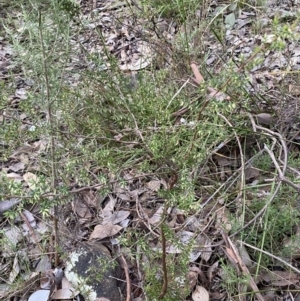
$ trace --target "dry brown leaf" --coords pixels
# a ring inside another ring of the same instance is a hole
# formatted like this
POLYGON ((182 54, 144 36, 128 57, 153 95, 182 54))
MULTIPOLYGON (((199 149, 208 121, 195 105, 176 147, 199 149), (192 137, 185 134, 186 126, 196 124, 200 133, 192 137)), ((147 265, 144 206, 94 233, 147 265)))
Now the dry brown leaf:
POLYGON ((209 294, 205 288, 201 286, 197 285, 195 290, 192 294, 192 299, 195 301, 209 301, 209 294))
MULTIPOLYGON (((36 272, 43 272, 47 270, 50 270, 52 266, 51 263, 50 259, 48 255, 41 255, 43 256, 39 257, 40 259, 35 269, 36 272)), ((41 251, 38 248, 39 252, 41 251)))
POLYGON ((152 224, 156 224, 160 222, 161 220, 161 216, 164 210, 164 208, 162 205, 154 214, 149 220, 149 223, 152 224))
POLYGON ((260 175, 260 171, 256 168, 250 166, 245 169, 245 177, 246 183, 248 183, 252 182, 257 179, 260 175))
POLYGON ((249 277, 249 285, 255 293, 257 300, 261 301, 265 301, 257 286, 248 269, 242 260, 242 259, 239 254, 237 248, 230 238, 229 239, 228 235, 223 232, 222 235, 226 245, 225 252, 225 253, 227 257, 233 264, 236 267, 237 271, 242 271, 242 273, 248 277, 249 277))
POLYGON ((146 185, 149 189, 156 192, 160 189, 161 185, 161 181, 157 180, 151 180, 153 181, 149 181, 146 185))
POLYGON ((193 266, 189 268, 189 270, 195 272, 199 275, 201 282, 203 285, 207 285, 209 283, 207 278, 204 273, 200 268, 196 266, 193 266))
POLYGON ((50 288, 54 286, 54 275, 52 271, 53 270, 48 270, 48 271, 42 274, 40 280, 40 288, 45 289, 52 289, 50 288))
POLYGON ((189 270, 187 274, 187 283, 189 287, 190 290, 193 290, 197 282, 198 278, 198 273, 194 271, 190 270, 189 270))
POLYGON ((190 65, 195 77, 194 81, 199 85, 200 83, 204 82, 204 79, 202 75, 201 75, 195 62, 192 62, 191 65, 190 65))
POLYGON ((221 155, 216 155, 212 157, 217 161, 218 165, 223 167, 228 166, 232 165, 231 164, 230 160, 229 160, 225 157, 221 155))
POLYGON ((68 288, 62 288, 64 289, 60 289, 55 292, 54 293, 51 297, 51 300, 67 300, 75 298, 78 293, 72 289, 68 288))
MULTIPOLYGON (((300 242, 299 244, 300 238, 300 226, 297 226, 296 233, 292 236, 294 237, 286 237, 283 242, 284 247, 288 248, 290 250, 290 254, 289 255, 292 259, 296 259, 300 258, 300 242)), ((1 209, 0 211, 1 213, 1 209)))
POLYGON ((127 202, 131 200, 130 196, 126 194, 122 193, 121 193, 117 195, 119 199, 121 199, 123 201, 127 202))
POLYGON ((245 265, 249 268, 253 265, 253 263, 244 245, 243 244, 239 244, 238 246, 238 250, 241 258, 245 265))
POLYGON ((114 198, 110 196, 110 198, 108 202, 105 206, 103 210, 104 211, 114 211, 114 208, 117 200, 114 198))
POLYGON ((211 297, 211 300, 226 300, 226 298, 225 298, 227 294, 226 289, 225 291, 221 293, 219 292, 212 292, 210 293, 211 297))
POLYGON ((217 91, 216 89, 209 87, 208 86, 208 91, 210 92, 207 98, 209 99, 213 98, 217 100, 218 101, 230 100, 230 97, 224 93, 220 91, 217 91))
POLYGON ((12 269, 9 275, 9 279, 8 280, 11 285, 13 283, 15 279, 18 275, 20 271, 19 261, 18 254, 19 253, 17 253, 14 258, 12 269))
POLYGON ((234 267, 238 270, 239 270, 238 263, 238 258, 237 260, 236 255, 234 251, 230 248, 225 247, 227 248, 225 248, 225 252, 227 256, 227 257, 234 267))
POLYGON ((80 293, 77 289, 76 291, 75 289, 65 276, 62 278, 61 285, 62 289, 59 290, 54 293, 51 300, 59 300, 72 299, 80 293))
POLYGON ((16 172, 20 170, 23 170, 25 166, 24 163, 20 162, 16 163, 10 166, 9 169, 13 171, 14 172, 16 172))
POLYGON ((299 96, 300 94, 300 89, 298 85, 289 85, 289 92, 294 96, 299 96))
POLYGON ((209 280, 210 283, 214 277, 217 273, 218 268, 219 264, 219 261, 216 261, 214 264, 209 267, 207 271, 207 275, 209 280))
POLYGON ((5 212, 9 210, 21 202, 21 199, 16 198, 12 198, 9 200, 1 201, 0 204, 0 216, 5 212))
POLYGON ((130 211, 121 210, 115 213, 110 216, 105 217, 102 224, 110 223, 115 224, 117 224, 123 221, 130 215, 130 211))
POLYGON ((30 172, 28 172, 23 175, 23 178, 28 185, 31 190, 35 190, 36 186, 38 182, 38 177, 34 174, 30 172))
POLYGON ((266 294, 262 295, 264 296, 264 301, 270 301, 277 300, 276 295, 274 290, 272 290, 268 291, 266 294))
POLYGON ((216 210, 216 217, 217 221, 225 230, 229 232, 230 231, 232 227, 230 221, 230 214, 228 210, 225 206, 223 206, 216 210))
POLYGON ((79 217, 83 218, 88 219, 92 217, 92 215, 90 211, 88 206, 82 201, 82 200, 78 199, 72 203, 74 210, 79 217))
POLYGON ((261 125, 265 125, 270 126, 273 121, 273 116, 272 118, 271 114, 265 113, 261 113, 256 115, 257 121, 257 123, 261 125))
POLYGON ((273 286, 277 286, 280 287, 284 286, 295 285, 299 287, 300 279, 294 272, 290 271, 271 271, 263 274, 259 276, 260 281, 262 280, 267 283, 273 286))
POLYGON ((48 141, 44 140, 41 140, 34 142, 33 145, 32 145, 34 149, 32 149, 36 152, 40 152, 39 153, 46 149, 47 145, 48 145, 48 141))
POLYGON ((94 229, 90 236, 89 240, 94 239, 102 239, 108 237, 114 236, 116 234, 122 229, 123 229, 121 226, 115 225, 111 223, 108 223, 104 225, 97 225, 94 229))
MULTIPOLYGON (((26 210, 24 210, 23 213, 31 227, 35 228, 36 226, 36 220, 34 216, 30 211, 26 210)), ((30 230, 28 228, 28 226, 26 223, 22 225, 24 230, 26 231, 30 230)))
POLYGON ((29 299, 27 300, 30 301, 48 301, 49 299, 50 294, 51 294, 50 290, 38 290, 36 291, 30 295, 29 299))
POLYGON ((97 207, 99 204, 99 200, 96 194, 95 195, 92 191, 88 191, 83 194, 83 198, 85 202, 88 206, 97 207))
POLYGON ((196 239, 197 247, 196 245, 196 250, 199 250, 201 255, 201 258, 207 262, 208 262, 212 254, 211 241, 211 240, 204 235, 198 235, 196 239))
POLYGON ((12 172, 13 173, 7 173, 6 176, 8 179, 13 180, 17 182, 19 182, 23 181, 23 177, 20 175, 16 173, 12 172))
POLYGON ((20 228, 13 225, 14 226, 12 226, 8 228, 4 228, 2 231, 5 238, 8 239, 9 243, 10 244, 4 244, 3 247, 2 252, 4 251, 11 252, 13 247, 16 247, 17 243, 24 238, 21 230, 20 228))

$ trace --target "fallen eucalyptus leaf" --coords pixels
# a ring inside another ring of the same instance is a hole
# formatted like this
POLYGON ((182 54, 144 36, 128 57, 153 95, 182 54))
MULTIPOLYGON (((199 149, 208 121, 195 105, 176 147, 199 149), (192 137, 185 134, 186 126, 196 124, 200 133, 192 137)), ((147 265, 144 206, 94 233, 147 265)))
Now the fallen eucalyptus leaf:
POLYGON ((228 14, 225 18, 225 24, 230 28, 234 26, 236 20, 235 18, 235 14, 233 13, 228 14))
POLYGON ((116 234, 122 229, 123 229, 121 226, 112 224, 113 223, 108 223, 104 225, 97 225, 94 229, 94 230, 91 234, 89 240, 94 239, 102 239, 108 237, 114 236, 116 234))
POLYGON ((0 204, 0 216, 3 215, 4 212, 8 211, 13 208, 13 207, 21 202, 21 199, 16 198, 12 198, 9 200, 1 201, 0 204))
POLYGON ((39 290, 35 292, 29 297, 28 301, 48 301, 48 299, 50 295, 50 290, 39 290))
POLYGON ((209 301, 209 294, 205 288, 201 286, 197 285, 195 290, 192 294, 192 299, 195 301, 209 301))
POLYGON ((270 114, 266 113, 261 113, 256 115, 257 121, 258 124, 263 125, 267 125, 267 126, 271 125, 273 121, 273 117, 270 114))

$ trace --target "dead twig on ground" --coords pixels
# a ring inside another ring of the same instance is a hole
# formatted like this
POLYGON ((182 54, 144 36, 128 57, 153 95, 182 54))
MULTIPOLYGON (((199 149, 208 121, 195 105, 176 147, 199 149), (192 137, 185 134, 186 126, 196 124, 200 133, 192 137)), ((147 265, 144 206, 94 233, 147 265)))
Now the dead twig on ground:
POLYGON ((252 249, 263 253, 269 256, 282 263, 289 268, 294 271, 299 275, 300 275, 300 270, 295 267, 282 259, 281 258, 274 255, 264 250, 263 250, 251 245, 239 240, 236 241, 252 249))
POLYGON ((269 149, 267 145, 264 145, 264 148, 265 150, 269 155, 272 160, 275 167, 278 172, 280 180, 286 184, 297 190, 299 193, 300 191, 300 186, 287 179, 284 175, 283 172, 280 167, 277 161, 276 161, 274 153, 269 149))
POLYGON ((242 146, 239 138, 237 134, 232 125, 226 117, 219 113, 218 112, 218 116, 219 116, 224 119, 227 124, 232 128, 237 141, 240 153, 241 161, 241 175, 240 190, 236 198, 237 199, 241 196, 244 190, 245 180, 245 167, 244 156, 242 146))
POLYGON ((43 253, 43 249, 40 244, 30 223, 28 220, 28 219, 24 213, 20 213, 21 217, 26 224, 34 240, 41 252, 42 253, 43 253))
POLYGON ((258 288, 249 271, 239 254, 237 249, 234 244, 228 236, 223 232, 222 235, 224 240, 226 244, 225 251, 225 253, 230 261, 232 262, 235 267, 239 269, 242 274, 246 276, 250 279, 249 284, 253 291, 253 292, 256 296, 256 297, 259 301, 263 301, 265 300, 261 293, 260 293, 258 288))
MULTIPOLYGON (((253 127, 254 125, 254 130, 259 129, 263 131, 272 138, 273 137, 276 141, 275 137, 278 137, 279 141, 280 141, 283 152, 283 167, 281 171, 281 177, 279 177, 279 181, 272 195, 262 208, 249 222, 234 233, 229 236, 232 237, 236 235, 248 227, 262 215, 271 203, 275 198, 279 191, 283 181, 282 178, 284 176, 287 166, 287 148, 284 140, 282 136, 278 133, 276 133, 266 128, 256 125, 256 124, 252 116, 249 114, 253 127)), ((268 152, 266 146, 263 150, 268 152)), ((273 157, 275 160, 275 157, 271 156, 271 160, 273 157)))
POLYGON ((129 271, 128 266, 126 260, 122 254, 120 252, 120 256, 122 260, 124 268, 126 280, 126 301, 130 301, 131 297, 130 299, 131 291, 131 283, 129 275, 129 271))

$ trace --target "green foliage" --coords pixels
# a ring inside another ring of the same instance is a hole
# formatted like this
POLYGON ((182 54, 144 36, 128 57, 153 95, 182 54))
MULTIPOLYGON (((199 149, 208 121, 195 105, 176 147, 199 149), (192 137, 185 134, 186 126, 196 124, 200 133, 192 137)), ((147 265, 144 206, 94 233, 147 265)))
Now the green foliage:
POLYGON ((79 16, 80 12, 80 7, 78 3, 73 0, 58 0, 58 4, 60 9, 70 15, 71 18, 79 16))
POLYGON ((188 15, 193 12, 198 8, 200 7, 201 3, 198 2, 200 1, 192 0, 154 0, 146 1, 142 0, 142 4, 146 5, 146 7, 150 7, 155 9, 162 17, 171 18, 177 19, 183 22, 187 19, 188 15))
POLYGON ((247 287, 249 284, 250 278, 244 275, 240 274, 237 273, 236 268, 230 265, 229 265, 223 261, 221 264, 224 273, 222 277, 223 278, 224 278, 222 285, 226 290, 229 294, 228 298, 230 299, 235 297, 243 292, 246 293, 247 289, 247 287))
MULTIPOLYGON (((282 190, 276 201, 270 204, 264 216, 263 226, 258 224, 250 228, 245 230, 244 235, 245 242, 252 245, 258 246, 263 249, 269 250, 274 254, 281 254, 282 250, 282 242, 287 235, 291 235, 295 226, 299 223, 298 211, 293 206, 293 200, 288 198, 288 202, 282 200, 287 200, 287 195, 291 196, 291 189, 289 188, 286 192, 282 190)), ((266 201, 263 198, 258 200, 253 200, 248 208, 251 213, 249 216, 255 216, 263 207, 266 201)), ((265 255, 263 255, 263 261, 264 267, 272 263, 272 259, 265 255)), ((251 251, 254 260, 256 261, 260 253, 256 251, 251 251)))
MULTIPOLYGON (((212 175, 207 186, 198 176, 198 170, 212 155, 212 150, 234 137, 241 139, 252 131, 245 119, 245 113, 253 109, 253 100, 247 89, 247 78, 241 70, 250 70, 261 63, 262 58, 256 56, 251 60, 241 56, 238 63, 230 59, 223 63, 225 67, 215 74, 210 70, 204 70, 206 81, 199 89, 183 89, 179 91, 178 81, 172 80, 172 70, 154 69, 141 70, 135 80, 137 84, 132 84, 132 77, 119 71, 115 58, 106 50, 106 55, 111 66, 110 70, 103 70, 104 59, 100 55, 91 54, 85 58, 94 67, 77 70, 72 69, 72 60, 80 54, 72 43, 74 37, 81 29, 82 24, 73 25, 72 20, 79 15, 79 5, 71 0, 54 0, 47 2, 34 0, 22 6, 22 18, 13 17, 5 30, 14 46, 16 64, 21 65, 24 76, 33 82, 33 88, 26 93, 27 99, 18 103, 18 108, 33 125, 24 125, 19 118, 4 119, 0 132, 1 139, 5 142, 1 150, 2 160, 7 160, 15 150, 27 143, 43 140, 46 148, 32 154, 38 167, 38 179, 33 188, 26 190, 21 183, 7 180, 6 174, 1 175, 1 196, 15 196, 26 197, 18 209, 6 213, 6 217, 14 220, 23 206, 38 202, 43 217, 49 217, 54 205, 63 205, 73 199, 69 189, 74 183, 79 186, 91 186, 95 183, 102 184, 100 194, 105 195, 111 191, 111 180, 125 186, 126 181, 120 176, 125 169, 130 169, 137 173, 155 173, 164 180, 175 172, 179 174, 176 186, 170 190, 160 189, 157 194, 165 201, 165 206, 178 208, 189 214, 199 210, 200 195, 213 194, 221 184, 212 175), (230 101, 220 101, 216 97, 208 100, 207 87, 218 89, 230 96, 230 101), (176 121, 173 113, 182 107, 189 111, 176 121), (56 177, 56 188, 51 187, 54 169, 56 177), (54 153, 50 152, 53 145, 54 153)), ((298 211, 294 208, 296 201, 290 188, 282 187, 277 199, 271 203, 261 221, 242 231, 242 236, 246 242, 275 253, 280 253, 282 241, 286 235, 292 235, 292 228, 299 223, 298 211)), ((178 0, 151 0, 142 2, 144 11, 151 6, 149 15, 159 13, 162 17, 172 18, 184 25, 181 37, 174 41, 174 49, 189 63, 194 56, 201 61, 206 59, 201 54, 196 39, 202 34, 200 25, 195 31, 187 29, 189 24, 195 24, 190 18, 203 3, 198 1, 178 0)), ((139 229, 128 228, 120 238, 121 246, 131 248, 134 259, 144 254, 148 261, 142 262, 145 279, 145 291, 149 299, 154 300, 160 295, 162 284, 162 254, 159 248, 154 251, 145 234, 139 229)), ((167 254, 169 287, 164 300, 168 301, 184 299, 188 295, 186 286, 180 281, 185 277, 193 244, 183 245, 176 234, 165 223, 163 227, 168 243, 178 246, 183 252, 178 256, 167 254)), ((225 46, 224 12, 231 7, 237 10, 247 4, 241 1, 232 1, 232 3, 221 7, 212 18, 202 26, 215 34, 215 40, 225 46)), ((290 25, 283 25, 274 17, 273 26, 274 40, 268 41, 266 36, 264 47, 270 50, 280 50, 286 47, 285 38, 296 38, 290 25)), ((226 289, 234 295, 238 293, 237 286, 248 284, 249 279, 237 276, 235 271, 225 261, 221 267, 225 272, 224 283, 226 289)), ((247 222, 259 212, 268 199, 255 198, 243 204, 246 213, 243 219, 247 222)), ((272 174, 272 159, 265 154, 252 163, 263 172, 272 174)), ((5 109, 9 103, 9 96, 14 90, 11 86, 0 83, 0 106, 5 109)), ((237 191, 221 190, 226 202, 231 202, 228 206, 232 220, 237 208, 237 203, 232 201, 237 191)), ((240 216, 230 223, 235 231, 242 226, 240 216)), ((269 143, 267 137, 256 134, 258 142, 269 143)), ((272 261, 264 254, 261 263, 265 266, 272 261)), ((251 252, 252 259, 257 262, 260 254, 251 252)), ((251 191, 256 191, 258 187, 242 187, 251 191)), ((296 158, 292 165, 298 167, 300 161, 296 158)), ((102 31, 95 30, 101 40, 102 31)))

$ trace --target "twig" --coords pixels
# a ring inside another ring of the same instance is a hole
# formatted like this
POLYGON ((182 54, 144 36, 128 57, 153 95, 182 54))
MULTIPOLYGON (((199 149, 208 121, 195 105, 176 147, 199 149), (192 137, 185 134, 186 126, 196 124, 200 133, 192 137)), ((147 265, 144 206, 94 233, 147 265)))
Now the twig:
MULTIPOLYGON (((231 187, 237 179, 238 177, 234 179, 234 177, 240 174, 241 167, 233 173, 217 190, 215 190, 213 194, 202 204, 200 204, 199 209, 196 213, 197 214, 212 200, 220 191, 223 188, 228 186, 228 183, 231 187), (229 184, 232 179, 234 181, 230 184, 229 184)), ((247 166, 252 163, 253 160, 257 157, 263 153, 263 151, 260 151, 246 162, 245 165, 246 166, 247 166)))
POLYGON ((160 236, 153 231, 149 222, 149 219, 147 215, 144 211, 139 201, 139 198, 137 197, 135 198, 136 210, 137 214, 141 221, 143 221, 145 226, 147 227, 151 234, 155 237, 159 237, 160 236), (146 223, 145 221, 147 221, 147 225, 146 223))
POLYGON ((130 301, 131 289, 131 284, 129 275, 128 266, 126 260, 123 255, 123 254, 120 253, 121 258, 123 262, 124 268, 126 279, 126 301, 130 301))
MULTIPOLYGON (((272 131, 266 128, 256 125, 251 115, 249 114, 252 124, 254 127, 263 131, 274 137, 275 135, 279 138, 283 151, 283 167, 281 171, 280 171, 281 177, 279 177, 279 182, 273 194, 266 203, 260 211, 245 225, 234 233, 229 236, 232 237, 236 235, 248 227, 255 221, 264 213, 267 208, 275 198, 280 189, 281 185, 283 181, 282 176, 283 178, 287 167, 287 148, 284 140, 282 136, 278 133, 272 131)), ((272 160, 276 161, 274 156, 270 156, 272 160)), ((268 148, 265 147, 264 149, 266 152, 268 148)), ((275 166, 276 168, 276 164, 280 170, 279 166, 278 166, 277 161, 275 166)))
POLYGON ((139 244, 137 246, 137 254, 136 258, 137 257, 136 261, 137 269, 138 278, 139 282, 142 281, 143 278, 142 275, 140 268, 140 260, 141 248, 139 244))
POLYGON ((42 253, 43 253, 43 249, 40 244, 31 225, 26 216, 22 211, 20 214, 23 220, 26 224, 29 229, 30 232, 37 245, 42 253))
POLYGON ((245 166, 244 157, 242 149, 242 146, 239 138, 237 134, 232 125, 226 117, 219 113, 218 112, 218 116, 219 116, 224 119, 227 124, 232 128, 237 141, 240 153, 241 161, 241 184, 240 191, 237 196, 236 199, 240 197, 243 191, 243 190, 245 183, 245 166))
POLYGON ((168 109, 172 102, 177 96, 181 91, 187 84, 189 81, 189 79, 187 79, 184 83, 174 95, 169 102, 166 108, 167 109, 168 109))
POLYGON ((298 191, 299 193, 300 189, 300 186, 295 184, 289 180, 285 177, 276 160, 274 154, 267 146, 268 145, 264 145, 264 148, 269 155, 272 160, 275 167, 278 172, 280 180, 298 191))
POLYGON ((5 114, 1 115, 5 118, 11 119, 19 121, 24 124, 26 124, 32 126, 33 124, 32 122, 28 122, 24 120, 22 120, 19 118, 12 116, 6 115, 8 114, 5 114))
MULTIPOLYGON (((278 137, 279 140, 281 144, 283 151, 283 166, 282 171, 283 175, 285 174, 287 167, 287 162, 288 152, 286 144, 282 135, 278 133, 261 126, 257 125, 255 125, 256 128, 261 130, 269 134, 274 137, 278 137)), ((251 116, 250 113, 249 116, 251 116)))
POLYGON ((282 263, 298 274, 300 275, 300 270, 299 270, 290 264, 279 257, 276 256, 268 252, 253 246, 242 241, 238 240, 236 241, 240 243, 241 243, 248 247, 252 249, 263 253, 273 258, 282 263))
POLYGON ((244 263, 237 250, 237 249, 229 237, 224 233, 222 233, 226 246, 225 252, 230 261, 237 265, 244 275, 245 275, 250 278, 249 284, 254 292, 256 296, 259 301, 264 301, 265 299, 264 298, 259 291, 259 290, 248 269, 244 263))

